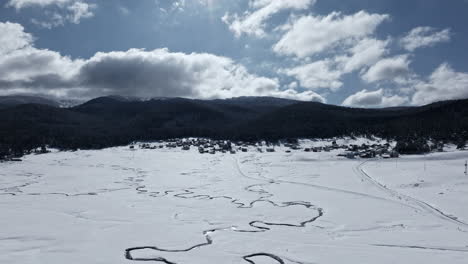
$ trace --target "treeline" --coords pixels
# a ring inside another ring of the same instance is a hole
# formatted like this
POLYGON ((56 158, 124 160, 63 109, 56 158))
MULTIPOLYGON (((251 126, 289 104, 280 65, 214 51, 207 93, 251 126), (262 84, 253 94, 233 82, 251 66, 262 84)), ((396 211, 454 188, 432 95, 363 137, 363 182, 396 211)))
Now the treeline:
POLYGON ((305 103, 288 100, 269 98, 218 100, 206 101, 175 98, 171 99, 145 101, 147 102, 122 100, 112 97, 105 97, 95 99, 73 108, 63 108, 34 104, 18 105, 0 110, 0 158, 3 153, 20 153, 46 145, 61 149, 95 149, 128 144, 134 141, 145 141, 184 137, 205 137, 246 141, 265 140, 273 141, 288 138, 325 138, 350 135, 372 135, 417 144, 418 140, 432 139, 444 142, 465 142, 468 138, 468 100, 448 101, 421 107, 393 109, 364 109, 348 108, 317 103, 305 103))

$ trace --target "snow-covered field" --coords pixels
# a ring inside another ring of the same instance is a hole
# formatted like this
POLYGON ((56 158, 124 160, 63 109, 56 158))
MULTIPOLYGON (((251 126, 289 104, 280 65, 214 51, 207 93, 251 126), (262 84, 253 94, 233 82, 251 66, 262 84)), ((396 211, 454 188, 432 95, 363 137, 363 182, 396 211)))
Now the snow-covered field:
POLYGON ((58 152, 41 155, 29 155, 21 162, 0 163, 0 263, 17 264, 99 264, 134 263, 140 261, 158 261, 164 263, 254 263, 258 264, 275 263, 381 263, 468 263, 468 176, 464 174, 464 164, 468 157, 468 152, 450 152, 419 156, 406 156, 396 160, 348 160, 336 157, 337 152, 309 153, 298 151, 287 153, 279 146, 274 153, 260 153, 253 150, 245 153, 202 155, 195 149, 188 151, 163 149, 151 150, 130 150, 127 146, 96 151, 58 152))

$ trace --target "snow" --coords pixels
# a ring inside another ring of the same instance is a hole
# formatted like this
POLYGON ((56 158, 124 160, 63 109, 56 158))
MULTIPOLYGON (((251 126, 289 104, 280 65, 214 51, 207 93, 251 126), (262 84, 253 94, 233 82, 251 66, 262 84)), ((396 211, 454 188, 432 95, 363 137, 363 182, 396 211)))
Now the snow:
POLYGON ((411 198, 423 201, 436 208, 440 208, 444 213, 453 218, 468 223, 468 213, 466 205, 467 200, 459 200, 464 198, 468 198, 468 176, 464 174, 466 160, 468 160, 468 152, 462 151, 449 153, 435 153, 423 156, 417 156, 411 157, 401 160, 372 162, 367 165, 365 170, 371 174, 378 181, 383 184, 388 188, 411 198))
MULTIPOLYGON (((258 153, 252 146, 247 153, 227 154, 201 154, 193 147, 189 152, 176 149, 134 150, 124 147, 93 151, 59 152, 24 157, 23 162, 0 162, 0 263, 38 264, 131 263, 145 260, 163 263, 304 263, 466 263, 468 256, 468 176, 464 174, 464 164, 468 157, 468 152, 456 151, 417 156, 404 156, 399 159, 348 160, 336 157, 340 150, 318 153, 298 151, 285 152, 286 148, 280 145, 274 153, 258 153)), ((373 144, 365 139, 338 139, 337 144, 373 144)), ((320 146, 330 141, 300 140, 304 147, 320 146)))

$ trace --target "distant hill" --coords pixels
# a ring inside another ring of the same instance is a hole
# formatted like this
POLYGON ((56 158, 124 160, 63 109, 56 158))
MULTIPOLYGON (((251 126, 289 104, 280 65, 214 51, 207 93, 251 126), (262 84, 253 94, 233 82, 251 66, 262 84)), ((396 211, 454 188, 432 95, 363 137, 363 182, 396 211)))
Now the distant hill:
POLYGON ((61 106, 58 102, 48 99, 41 97, 33 96, 17 95, 15 96, 0 96, 0 108, 5 108, 14 106, 18 105, 31 104, 39 104, 52 106, 57 107, 61 106))
POLYGON ((264 115, 255 120, 244 125, 240 130, 247 134, 257 137, 283 138, 288 137, 332 137, 342 135, 361 134, 359 135, 370 134, 388 138, 419 137, 428 137, 444 139, 454 138, 462 136, 466 137, 468 130, 468 99, 462 100, 441 102, 419 107, 388 108, 378 109, 369 109, 349 108, 310 102, 306 103, 299 103, 284 107, 264 115))
POLYGON ((18 100, 14 103, 6 104, 0 111, 0 147, 28 148, 45 144, 65 149, 82 148, 99 148, 125 144, 137 140, 154 140, 178 137, 205 137, 248 140, 311 137, 328 137, 348 135, 376 135, 387 138, 431 138, 446 140, 468 139, 468 100, 445 101, 419 107, 408 107, 381 109, 368 109, 350 108, 313 102, 306 102, 266 97, 244 97, 222 100, 201 100, 178 98, 158 98, 143 100, 124 97, 111 96, 97 98, 80 105, 68 108, 60 108, 48 101, 18 100))

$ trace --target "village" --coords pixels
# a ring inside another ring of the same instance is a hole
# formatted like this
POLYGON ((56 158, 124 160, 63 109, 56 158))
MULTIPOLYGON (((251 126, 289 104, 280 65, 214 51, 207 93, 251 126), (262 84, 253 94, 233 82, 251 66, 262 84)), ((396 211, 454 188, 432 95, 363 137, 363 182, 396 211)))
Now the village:
POLYGON ((400 155, 390 143, 359 144, 339 144, 334 140, 323 146, 309 147, 299 144, 298 140, 291 140, 272 142, 261 141, 255 142, 234 141, 226 140, 216 140, 200 138, 191 138, 187 139, 174 139, 152 143, 131 144, 129 148, 133 150, 138 148, 143 149, 180 149, 186 151, 193 149, 197 149, 200 154, 207 154, 226 153, 235 154, 238 152, 246 152, 253 151, 262 153, 265 152, 267 153, 276 152, 280 149, 286 153, 299 152, 315 152, 313 153, 323 152, 340 151, 336 156, 352 159, 361 158, 365 159, 381 157, 382 158, 398 158, 400 155))
MULTIPOLYGON (((444 148, 448 146, 442 142, 430 143, 425 143, 417 151, 411 152, 402 151, 402 147, 397 144, 391 144, 384 140, 360 142, 356 141, 351 143, 339 143, 340 138, 332 139, 310 139, 307 144, 296 139, 290 139, 271 142, 272 141, 247 141, 219 140, 204 138, 177 138, 147 142, 134 142, 129 145, 129 150, 144 149, 179 149, 185 151, 196 149, 200 154, 211 154, 224 153, 235 154, 241 152, 257 152, 262 153, 283 152, 287 153, 300 152, 311 152, 315 153, 326 152, 331 152, 337 156, 348 159, 364 159, 381 158, 386 159, 395 158, 399 158, 401 154, 420 154, 434 152, 444 152, 444 148)), ((26 151, 16 151, 13 149, 8 149, 0 148, 0 162, 7 161, 14 161, 18 162, 22 161, 22 156, 32 154, 45 154, 50 152, 51 147, 44 145, 40 147, 26 151)), ((465 144, 461 147, 457 145, 457 149, 461 150, 465 149, 465 144)))
MULTIPOLYGON (((239 152, 257 152, 262 153, 283 152, 287 153, 300 152, 312 152, 316 153, 325 152, 331 152, 337 156, 349 159, 364 159, 381 158, 386 159, 395 158, 399 158, 401 154, 420 154, 434 152, 444 152, 444 148, 449 146, 441 142, 437 142, 433 143, 427 142, 416 144, 418 146, 422 146, 414 150, 414 142, 407 144, 391 144, 385 140, 369 141, 362 142, 356 141, 349 143, 339 143, 341 138, 331 139, 310 139, 307 144, 296 139, 290 139, 271 142, 272 141, 247 141, 219 140, 204 138, 177 138, 148 142, 134 142, 129 145, 129 150, 144 149, 179 149, 185 151, 195 149, 201 154, 211 154, 224 153, 235 154, 239 152), (404 151, 401 145, 407 146, 413 144, 411 151, 404 151)), ((8 149, 0 148, 0 162, 7 161, 14 161, 18 162, 22 161, 22 156, 32 154, 45 154, 50 152, 51 147, 44 145, 40 147, 25 151, 16 151, 13 149, 8 149)), ((457 146, 457 149, 461 150, 465 149, 465 144, 457 146)))
POLYGON ((20 162, 23 160, 21 159, 24 155, 35 154, 45 154, 50 152, 50 150, 46 147, 48 146, 43 145, 43 146, 31 150, 27 150, 25 151, 21 149, 21 150, 16 149, 6 148, 0 146, 0 162, 7 161, 20 162))

